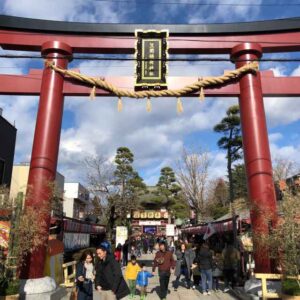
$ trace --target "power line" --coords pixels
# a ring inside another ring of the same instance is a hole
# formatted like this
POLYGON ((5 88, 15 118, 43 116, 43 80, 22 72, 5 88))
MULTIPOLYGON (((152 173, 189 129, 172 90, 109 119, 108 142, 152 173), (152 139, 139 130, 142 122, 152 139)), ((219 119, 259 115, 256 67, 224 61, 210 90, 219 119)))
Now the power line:
MULTIPOLYGON (((154 2, 148 3, 150 2, 146 0, 142 2, 147 2, 147 4, 156 5, 179 5, 200 6, 221 6, 242 7, 258 7, 256 6, 263 7, 277 7, 279 8, 289 6, 300 6, 300 3, 228 3, 220 2, 210 3, 206 2, 206 3, 184 2, 177 2, 173 1, 167 2, 169 1, 154 2)), ((135 0, 95 0, 93 1, 99 2, 120 3, 133 3, 138 4, 142 0, 139 0, 139 2, 135 0)))

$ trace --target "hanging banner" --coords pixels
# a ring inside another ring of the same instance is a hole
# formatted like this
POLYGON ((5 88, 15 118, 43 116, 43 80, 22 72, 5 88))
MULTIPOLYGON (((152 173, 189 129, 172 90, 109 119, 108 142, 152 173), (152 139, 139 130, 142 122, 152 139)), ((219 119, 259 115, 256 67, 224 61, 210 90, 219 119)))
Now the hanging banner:
POLYGON ((63 239, 64 246, 66 251, 81 249, 89 247, 90 243, 90 236, 89 234, 81 233, 66 233, 65 231, 63 239))
POLYGON ((136 61, 136 77, 135 90, 163 89, 167 89, 167 83, 166 79, 167 71, 167 64, 166 60, 168 55, 167 52, 168 48, 167 43, 168 34, 168 30, 157 31, 155 30, 136 30, 135 35, 137 39, 136 46, 136 51, 135 55, 136 61))
POLYGON ((128 238, 128 231, 127 227, 123 226, 117 226, 116 229, 116 247, 119 244, 123 245, 128 238))
POLYGON ((175 224, 166 224, 166 236, 175 236, 175 224))

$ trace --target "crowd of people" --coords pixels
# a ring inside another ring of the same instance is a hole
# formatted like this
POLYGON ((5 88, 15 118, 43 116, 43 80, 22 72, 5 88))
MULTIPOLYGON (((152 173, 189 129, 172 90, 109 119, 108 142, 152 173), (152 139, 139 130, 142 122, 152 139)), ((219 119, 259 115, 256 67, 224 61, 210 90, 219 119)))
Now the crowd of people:
POLYGON ((240 257, 239 251, 229 241, 223 250, 218 252, 213 251, 207 241, 191 245, 185 241, 180 240, 176 242, 172 239, 148 237, 139 237, 128 240, 122 245, 118 245, 112 253, 110 245, 103 243, 96 249, 96 255, 89 251, 84 253, 81 260, 77 265, 76 280, 76 284, 78 293, 77 300, 92 300, 94 287, 101 295, 101 300, 110 300, 121 299, 128 295, 133 300, 136 295, 136 289, 138 288, 141 300, 145 300, 147 296, 148 279, 156 275, 156 270, 158 270, 160 292, 159 293, 160 299, 166 299, 168 294, 171 271, 174 270, 175 280, 173 283, 174 291, 177 291, 182 276, 184 277, 185 287, 188 289, 195 289, 199 286, 203 295, 209 295, 213 292, 220 292, 220 286, 219 281, 221 277, 224 278, 224 292, 228 291, 230 287, 234 288, 236 281, 236 273, 238 269, 240 257), (147 271, 146 265, 138 260, 142 253, 146 254, 155 253, 152 265, 152 272, 147 271))

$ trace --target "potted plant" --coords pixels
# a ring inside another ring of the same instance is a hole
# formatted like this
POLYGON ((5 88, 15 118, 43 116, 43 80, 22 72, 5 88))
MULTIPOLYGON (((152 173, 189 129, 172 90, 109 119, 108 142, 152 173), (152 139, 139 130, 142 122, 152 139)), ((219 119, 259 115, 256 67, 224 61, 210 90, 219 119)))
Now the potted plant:
MULTIPOLYGON (((300 194, 288 192, 286 192, 283 199, 279 204, 279 217, 276 226, 270 231, 269 236, 263 236, 257 237, 259 241, 270 253, 270 257, 276 263, 277 269, 282 275, 282 299, 300 299, 300 278, 299 274, 300 268, 300 194)), ((267 217, 265 221, 269 221, 267 217)))
POLYGON ((49 210, 48 205, 38 210, 30 207, 26 209, 23 209, 23 194, 19 193, 18 197, 14 201, 8 197, 8 192, 4 190, 0 186, 0 194, 5 195, 0 202, 0 209, 2 210, 9 211, 9 236, 8 249, 8 254, 4 256, 0 265, 0 300, 8 300, 19 299, 20 286, 19 273, 18 271, 24 262, 24 259, 27 254, 35 251, 38 247, 42 246, 46 242, 47 232, 47 227, 45 223, 41 221, 41 216, 49 210), (41 239, 40 236, 45 236, 45 239, 41 239))
POLYGON ((12 276, 12 274, 6 270, 5 269, 2 275, 1 273, 0 282, 0 300, 14 300, 19 299, 19 293, 20 285, 20 281, 12 276))

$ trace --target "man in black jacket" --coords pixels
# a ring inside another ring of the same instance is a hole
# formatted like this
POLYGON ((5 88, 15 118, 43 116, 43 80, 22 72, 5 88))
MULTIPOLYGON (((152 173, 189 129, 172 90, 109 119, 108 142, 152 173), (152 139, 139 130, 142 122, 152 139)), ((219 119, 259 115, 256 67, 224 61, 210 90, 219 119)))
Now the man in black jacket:
POLYGON ((129 289, 123 277, 120 265, 114 258, 110 253, 109 255, 105 246, 99 246, 96 251, 99 261, 95 267, 96 272, 95 281, 95 285, 96 289, 100 292, 101 296, 101 300, 113 300, 120 299, 126 297, 129 293, 129 289))

